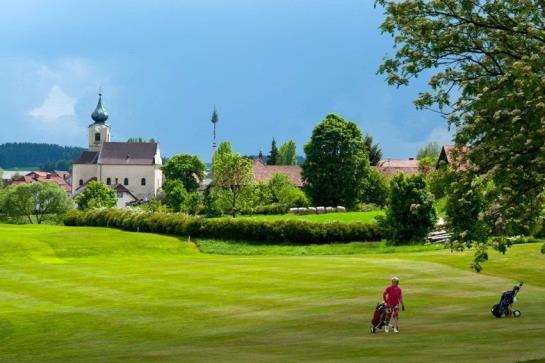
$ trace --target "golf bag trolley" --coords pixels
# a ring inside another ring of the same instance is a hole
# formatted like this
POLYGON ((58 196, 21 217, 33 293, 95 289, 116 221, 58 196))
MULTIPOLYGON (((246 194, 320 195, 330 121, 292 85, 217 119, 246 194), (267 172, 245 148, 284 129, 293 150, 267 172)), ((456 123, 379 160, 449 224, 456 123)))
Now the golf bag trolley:
POLYGON ((502 293, 499 303, 494 305, 491 310, 492 315, 498 318, 511 316, 514 317, 520 317, 522 313, 518 310, 512 310, 511 306, 516 300, 516 296, 523 284, 522 282, 518 285, 517 285, 511 290, 506 291, 502 293))
POLYGON ((380 329, 387 324, 386 319, 386 305, 383 301, 382 303, 378 303, 373 314, 373 317, 371 321, 370 332, 373 333, 380 329))

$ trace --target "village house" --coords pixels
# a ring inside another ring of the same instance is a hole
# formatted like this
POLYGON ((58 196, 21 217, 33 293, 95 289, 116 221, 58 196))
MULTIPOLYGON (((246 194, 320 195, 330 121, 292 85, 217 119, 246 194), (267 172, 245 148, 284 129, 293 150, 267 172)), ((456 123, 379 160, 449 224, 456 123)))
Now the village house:
POLYGON ((392 177, 399 172, 408 175, 413 175, 419 173, 419 168, 418 161, 414 158, 410 158, 408 159, 390 159, 382 160, 376 165, 376 169, 380 172, 387 177, 392 177))
POLYGON ((436 168, 438 168, 442 165, 452 165, 450 166, 459 165, 455 168, 458 170, 464 170, 466 167, 466 162, 464 159, 469 150, 469 147, 465 146, 457 150, 455 145, 444 145, 441 150, 438 160, 436 164, 436 168))
POLYGON ((72 185, 72 195, 75 196, 85 189, 88 182, 92 180, 101 181, 116 191, 118 200, 117 207, 123 207, 131 203, 148 200, 157 195, 163 183, 162 160, 158 143, 152 142, 137 143, 125 142, 111 142, 111 126, 107 124, 108 114, 102 104, 101 93, 99 99, 95 110, 91 116, 94 122, 88 126, 88 139, 89 143, 88 150, 84 151, 73 164, 72 185))
POLYGON ((302 171, 301 166, 295 165, 266 165, 262 159, 257 159, 252 161, 252 168, 254 180, 255 183, 266 183, 276 174, 282 174, 286 175, 292 184, 296 187, 303 188, 302 171))

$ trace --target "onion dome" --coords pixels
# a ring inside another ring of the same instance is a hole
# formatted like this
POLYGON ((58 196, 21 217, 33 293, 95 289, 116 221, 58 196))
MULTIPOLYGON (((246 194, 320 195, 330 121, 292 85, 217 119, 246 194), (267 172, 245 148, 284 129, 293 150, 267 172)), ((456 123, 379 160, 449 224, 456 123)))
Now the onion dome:
POLYGON ((104 107, 102 105, 101 99, 102 95, 103 94, 99 93, 99 98, 98 103, 94 111, 91 115, 91 117, 95 123, 105 123, 105 122, 108 118, 108 114, 104 107))

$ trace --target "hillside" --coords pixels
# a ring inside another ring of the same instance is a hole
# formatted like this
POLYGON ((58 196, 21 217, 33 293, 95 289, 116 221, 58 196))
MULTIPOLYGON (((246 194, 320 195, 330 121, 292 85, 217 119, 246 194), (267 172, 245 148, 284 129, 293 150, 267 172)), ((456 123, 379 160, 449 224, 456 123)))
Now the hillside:
POLYGON ((6 143, 0 145, 0 168, 6 169, 15 168, 39 168, 48 171, 55 170, 67 170, 71 168, 72 161, 77 158, 84 149, 79 147, 62 146, 58 145, 41 143, 6 143))
POLYGON ((515 245, 505 256, 493 253, 482 275, 468 270, 471 253, 453 254, 446 250, 366 255, 364 247, 359 255, 314 256, 280 256, 272 255, 254 256, 229 256, 204 254, 184 238, 107 229, 49 226, 0 225, 0 362, 109 362, 116 361, 163 362, 319 362, 345 361, 368 362, 512 362, 544 358, 545 315, 543 311, 545 291, 545 257, 539 253, 540 244, 515 245), (400 276, 407 310, 401 313, 400 335, 369 334, 368 325, 373 309, 389 279, 394 274, 400 276), (510 288, 520 279, 526 281, 517 303, 524 316, 517 319, 494 319, 488 311, 503 290, 510 288))

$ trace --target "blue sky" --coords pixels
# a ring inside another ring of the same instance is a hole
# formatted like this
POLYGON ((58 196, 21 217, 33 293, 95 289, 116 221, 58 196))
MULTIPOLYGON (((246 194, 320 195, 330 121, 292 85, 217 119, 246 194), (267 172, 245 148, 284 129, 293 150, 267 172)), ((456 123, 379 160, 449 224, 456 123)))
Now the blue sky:
POLYGON ((75 1, 71 0, 17 1, 0 0, 0 95, 1 123, 0 142, 29 141, 86 146, 90 115, 96 105, 98 88, 102 87, 114 139, 121 142, 132 136, 153 137, 160 141, 163 154, 190 153, 209 161, 211 152, 211 131, 210 116, 215 104, 219 112, 218 139, 231 141, 235 149, 243 154, 256 154, 262 147, 266 153, 274 136, 279 143, 291 138, 296 141, 299 155, 313 128, 327 113, 337 113, 357 123, 363 131, 371 134, 383 149, 385 157, 400 158, 414 156, 418 148, 429 141, 449 142, 450 136, 445 121, 430 111, 416 111, 411 101, 425 86, 425 79, 420 79, 408 88, 398 89, 387 86, 376 70, 385 55, 392 52, 391 39, 377 30, 383 16, 381 8, 373 8, 373 0, 233 0, 75 1))

